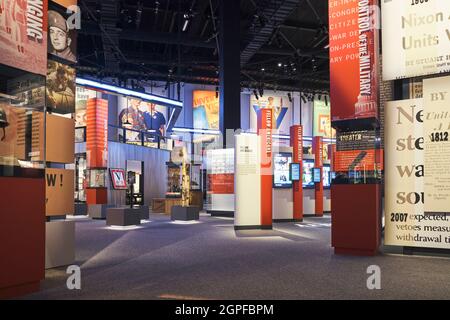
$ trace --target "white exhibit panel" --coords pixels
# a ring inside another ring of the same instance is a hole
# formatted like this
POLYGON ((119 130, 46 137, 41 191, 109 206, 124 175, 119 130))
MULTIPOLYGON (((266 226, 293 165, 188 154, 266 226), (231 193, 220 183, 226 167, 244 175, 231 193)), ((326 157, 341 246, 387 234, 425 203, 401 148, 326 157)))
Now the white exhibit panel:
POLYGON ((293 152, 292 147, 274 147, 273 154, 273 190, 272 195, 273 199, 272 206, 272 214, 273 220, 293 220, 293 196, 292 183, 289 176, 289 167, 291 162, 292 164, 293 152))
POLYGON ((45 267, 46 269, 70 265, 75 261, 75 221, 61 220, 63 221, 58 221, 46 222, 46 231, 45 254, 46 257, 45 262, 45 267))
POLYGON ((293 220, 293 193, 292 188, 287 189, 277 189, 273 188, 273 220, 293 220))
POLYGON ((303 212, 305 216, 310 215, 315 215, 315 189, 303 189, 303 212))
POLYGON ((252 134, 240 134, 235 136, 235 222, 234 220, 235 227, 256 226, 261 225, 261 176, 259 148, 260 147, 259 136, 252 134))
POLYGON ((331 189, 324 189, 324 203, 323 208, 324 212, 331 212, 331 189))
POLYGON ((234 149, 216 149, 214 150, 207 150, 207 157, 208 189, 208 198, 210 205, 208 212, 214 215, 217 214, 222 215, 220 214, 232 215, 234 212, 234 203, 235 199, 234 192, 234 149))

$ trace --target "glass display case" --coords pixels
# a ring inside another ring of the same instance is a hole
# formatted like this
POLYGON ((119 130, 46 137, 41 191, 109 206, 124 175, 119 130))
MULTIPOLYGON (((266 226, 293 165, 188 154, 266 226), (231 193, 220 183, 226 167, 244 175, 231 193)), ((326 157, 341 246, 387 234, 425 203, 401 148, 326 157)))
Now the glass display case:
POLYGON ((173 163, 168 163, 167 166, 167 186, 166 197, 175 197, 177 198, 182 196, 182 169, 181 165, 177 165, 173 163))
POLYGON ((87 188, 106 188, 106 173, 107 169, 105 168, 106 169, 101 168, 103 169, 88 169, 86 170, 87 174, 86 173, 87 184, 87 188))

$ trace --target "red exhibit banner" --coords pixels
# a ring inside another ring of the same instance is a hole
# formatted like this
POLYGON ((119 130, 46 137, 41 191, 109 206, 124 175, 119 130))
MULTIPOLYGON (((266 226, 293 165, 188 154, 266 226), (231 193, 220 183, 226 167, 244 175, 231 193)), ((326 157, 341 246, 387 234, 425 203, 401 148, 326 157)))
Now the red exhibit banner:
POLYGON ((290 144, 293 149, 293 163, 298 163, 300 166, 300 177, 299 181, 293 181, 293 220, 303 220, 303 190, 302 186, 303 176, 303 127, 300 125, 295 125, 290 127, 290 144))
MULTIPOLYGON (((313 149, 315 157, 315 164, 313 168, 320 169, 320 177, 324 176, 323 175, 323 139, 321 136, 313 137, 313 149)), ((323 190, 323 178, 320 181, 315 183, 315 212, 316 216, 323 216, 323 198, 324 194, 323 190)))
POLYGON ((329 0, 329 7, 330 90, 332 121, 336 121, 367 118, 378 118, 378 32, 377 27, 378 11, 378 0, 329 0))
POLYGON ((9 66, 26 71, 42 75, 46 75, 47 71, 47 30, 48 18, 47 16, 48 4, 47 0, 38 0, 34 1, 26 0, 21 1, 0 1, 0 63, 9 66))
POLYGON ((258 110, 257 116, 258 134, 260 138, 260 149, 261 171, 261 226, 272 227, 272 171, 272 130, 273 116, 272 109, 266 108, 258 110))
POLYGON ((107 167, 108 127, 108 101, 106 100, 95 98, 90 98, 87 103, 87 119, 86 138, 87 164, 88 168, 105 168, 107 167))

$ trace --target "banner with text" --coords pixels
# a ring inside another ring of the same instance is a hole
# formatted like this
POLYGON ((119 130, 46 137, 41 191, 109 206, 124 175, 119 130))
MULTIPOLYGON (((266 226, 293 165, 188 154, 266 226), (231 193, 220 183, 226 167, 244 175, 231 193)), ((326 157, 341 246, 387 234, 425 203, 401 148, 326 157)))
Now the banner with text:
POLYGON ((394 0, 382 2, 383 77, 384 81, 446 72, 450 72, 450 1, 434 0, 394 0))
POLYGON ((336 121, 365 118, 378 118, 378 32, 377 28, 378 12, 378 0, 350 0, 348 1, 329 1, 329 27, 330 49, 330 94, 332 106, 331 111, 331 120, 336 121))
MULTIPOLYGON (((434 117, 427 111, 428 105, 424 108, 423 99, 389 101, 385 109, 385 140, 386 160, 385 181, 385 245, 391 245, 438 248, 450 248, 450 216, 444 213, 430 214, 425 214, 424 170, 425 162, 424 142, 430 140, 424 137, 424 127, 428 126, 429 117, 434 117)), ((427 196, 427 206, 433 206, 432 200, 427 196)), ((445 171, 439 173, 446 175, 445 171)), ((435 181, 431 184, 436 186, 435 181)))

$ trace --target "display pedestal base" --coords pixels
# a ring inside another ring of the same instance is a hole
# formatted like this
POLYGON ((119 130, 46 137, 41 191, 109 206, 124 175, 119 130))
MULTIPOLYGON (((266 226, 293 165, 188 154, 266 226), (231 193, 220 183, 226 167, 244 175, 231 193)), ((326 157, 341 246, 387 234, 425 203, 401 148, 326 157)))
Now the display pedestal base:
POLYGON ((89 205, 88 206, 88 214, 90 218, 95 219, 106 219, 107 208, 111 208, 115 206, 104 204, 91 204, 89 205))
POLYGON ((123 208, 107 208, 106 223, 109 226, 132 226, 141 224, 141 209, 123 208))
POLYGON ((248 225, 250 226, 234 226, 234 228, 236 231, 241 230, 273 230, 272 225, 268 226, 258 225, 251 226, 253 225, 248 225))
POLYGON ((86 203, 75 203, 75 207, 73 216, 83 216, 88 214, 88 207, 86 203))
POLYGON ((145 205, 141 205, 143 206, 138 206, 133 209, 138 210, 140 211, 141 220, 148 220, 149 218, 149 206, 145 205))
POLYGON ((171 219, 173 220, 190 221, 195 220, 199 220, 199 214, 200 212, 199 207, 195 206, 185 206, 187 207, 179 206, 173 206, 172 208, 171 215, 171 219))
POLYGON ((380 185, 376 184, 333 184, 331 190, 333 214, 331 215, 332 219, 332 245, 335 249, 336 254, 373 256, 378 253, 381 241, 381 221, 380 198, 380 185))
POLYGON ((294 222, 294 223, 299 222, 303 222, 303 219, 274 219, 273 222, 275 223, 279 223, 294 222))
POLYGON ((45 268, 48 269, 62 266, 71 265, 75 260, 75 221, 65 221, 57 221, 47 222, 46 224, 45 263, 45 268))
POLYGON ((211 216, 224 217, 234 217, 234 211, 223 211, 211 210, 207 210, 207 213, 211 215, 211 216))

